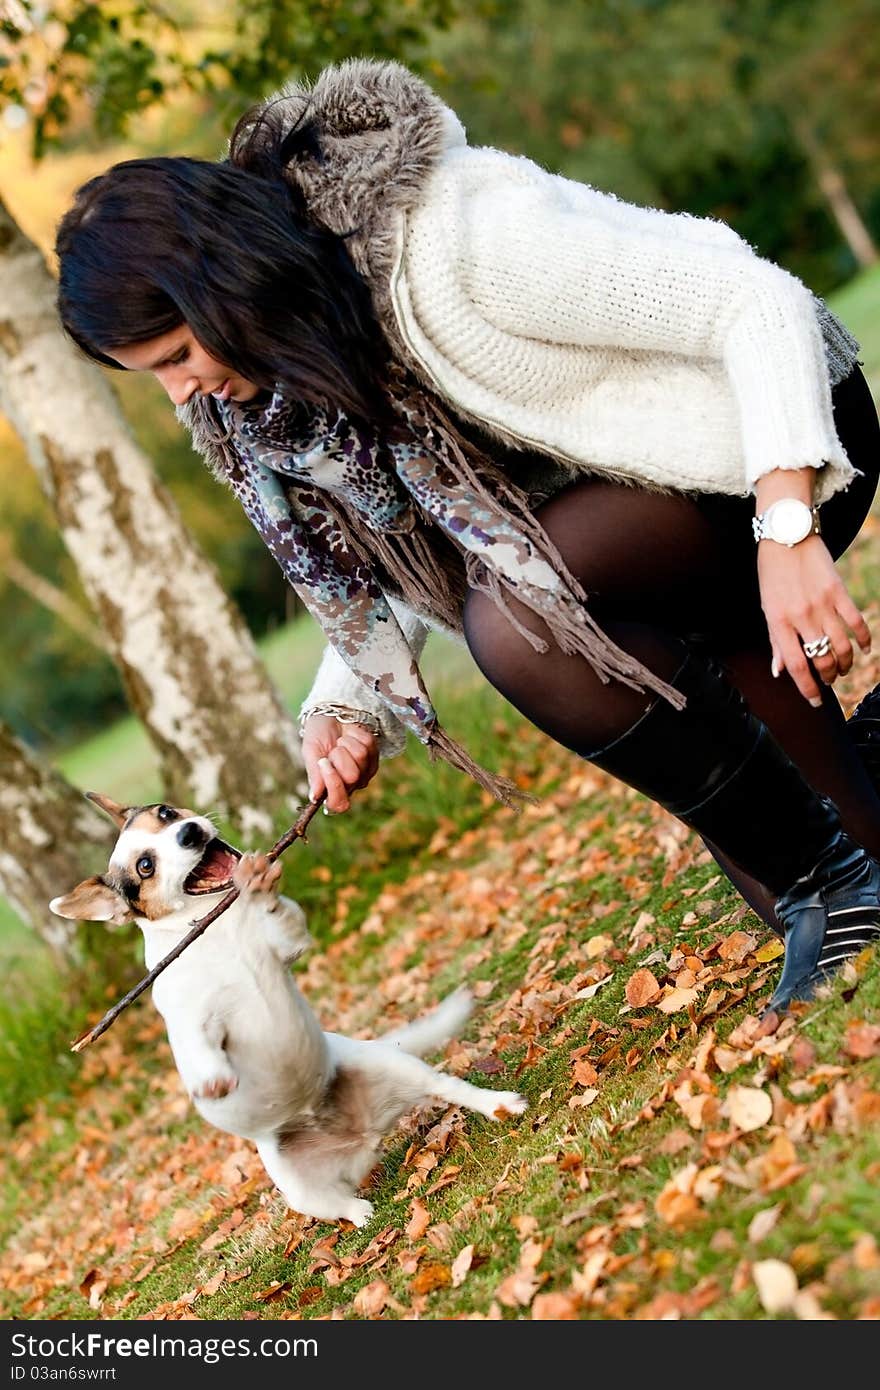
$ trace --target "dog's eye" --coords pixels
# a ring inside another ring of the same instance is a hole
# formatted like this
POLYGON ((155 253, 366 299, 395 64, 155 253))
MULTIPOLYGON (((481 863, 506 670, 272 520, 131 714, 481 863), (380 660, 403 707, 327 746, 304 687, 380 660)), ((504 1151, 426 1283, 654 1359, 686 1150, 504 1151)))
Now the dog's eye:
POLYGON ((165 822, 170 822, 178 818, 173 808, 166 805, 162 805, 157 808, 156 814, 159 820, 165 822))
POLYGON ((145 855, 139 858, 136 864, 137 871, 141 878, 149 878, 154 872, 154 862, 151 856, 145 855))

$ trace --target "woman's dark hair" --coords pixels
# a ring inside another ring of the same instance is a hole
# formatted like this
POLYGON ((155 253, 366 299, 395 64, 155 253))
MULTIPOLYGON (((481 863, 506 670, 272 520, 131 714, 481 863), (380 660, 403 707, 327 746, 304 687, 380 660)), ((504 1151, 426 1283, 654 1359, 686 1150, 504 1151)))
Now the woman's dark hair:
MULTIPOLYGON (((282 158, 291 154, 289 138, 246 168, 176 156, 123 161, 81 187, 58 227, 56 246, 60 269, 58 308, 66 332, 93 360, 113 368, 112 349, 148 340, 187 323, 200 344, 213 356, 262 389, 273 389, 277 382, 297 400, 332 405, 357 418, 384 418, 390 410, 383 380, 388 348, 376 322, 368 287, 352 263, 344 239, 307 220, 300 195, 282 176, 282 158)), ((308 130, 290 133, 294 140, 312 139, 308 130)))

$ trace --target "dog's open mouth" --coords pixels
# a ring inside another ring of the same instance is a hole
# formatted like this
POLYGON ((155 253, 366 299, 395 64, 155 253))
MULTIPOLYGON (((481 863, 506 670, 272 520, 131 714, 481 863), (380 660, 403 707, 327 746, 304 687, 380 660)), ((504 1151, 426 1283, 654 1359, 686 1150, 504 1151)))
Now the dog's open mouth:
POLYGON ((209 841, 201 859, 190 873, 184 883, 184 892, 190 895, 213 893, 233 888, 232 874, 241 855, 239 851, 217 837, 209 841))

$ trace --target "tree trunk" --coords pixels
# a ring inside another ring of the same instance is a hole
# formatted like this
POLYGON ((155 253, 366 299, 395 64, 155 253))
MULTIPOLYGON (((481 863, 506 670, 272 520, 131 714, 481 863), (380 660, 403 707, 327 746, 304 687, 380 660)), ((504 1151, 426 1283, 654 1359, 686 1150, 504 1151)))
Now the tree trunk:
POLYGON ((55 283, 39 250, 27 239, 0 200, 0 407, 25 443, 123 679, 132 711, 141 719, 158 752, 166 798, 200 811, 225 813, 246 833, 267 834, 272 826, 271 810, 289 807, 305 791, 298 735, 264 668, 245 623, 223 591, 214 570, 189 537, 173 503, 135 443, 103 374, 74 348, 60 328, 55 307, 55 283))
POLYGON ((105 866, 114 838, 112 825, 48 764, 42 764, 0 723, 0 892, 25 922, 30 925, 60 961, 70 964, 77 932, 76 923, 53 915, 48 907, 49 901, 105 866))
POLYGON ((87 640, 93 646, 102 651, 107 651, 107 646, 103 634, 92 622, 86 612, 61 589, 25 563, 15 551, 10 537, 0 534, 0 569, 9 581, 87 640))
POLYGON ((870 232, 850 195, 842 174, 839 169, 832 161, 807 120, 797 119, 793 124, 802 147, 807 156, 820 188, 828 203, 839 229, 859 265, 865 269, 876 264, 880 256, 870 232))

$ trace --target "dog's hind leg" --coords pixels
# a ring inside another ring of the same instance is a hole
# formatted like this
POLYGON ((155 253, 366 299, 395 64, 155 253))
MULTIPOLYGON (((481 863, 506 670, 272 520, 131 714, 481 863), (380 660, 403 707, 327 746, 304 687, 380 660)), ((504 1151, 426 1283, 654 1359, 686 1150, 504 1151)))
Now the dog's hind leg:
POLYGON ((347 1219, 358 1227, 364 1226, 373 1214, 373 1207, 369 1201, 357 1197, 345 1175, 345 1169, 351 1161, 350 1149, 344 1153, 334 1152, 333 1145, 310 1144, 301 1151, 278 1138, 273 1137, 257 1141, 257 1148, 267 1172, 292 1208, 304 1215, 323 1220, 347 1219))
POLYGON ((503 1113, 520 1114, 528 1107, 526 1099, 514 1091, 499 1091, 478 1087, 457 1077, 441 1072, 395 1045, 382 1040, 356 1041, 337 1035, 327 1035, 332 1054, 344 1065, 357 1069, 369 1082, 372 1125, 384 1133, 413 1105, 430 1097, 472 1110, 489 1118, 502 1119, 503 1113))

